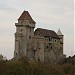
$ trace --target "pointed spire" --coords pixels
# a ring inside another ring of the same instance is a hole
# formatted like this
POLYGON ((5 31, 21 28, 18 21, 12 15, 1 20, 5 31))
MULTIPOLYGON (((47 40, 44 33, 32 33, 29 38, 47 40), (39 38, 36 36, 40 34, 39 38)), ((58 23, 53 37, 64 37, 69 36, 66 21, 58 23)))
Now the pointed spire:
POLYGON ((61 32, 60 27, 57 32, 57 35, 63 35, 61 32))
POLYGON ((24 11, 21 15, 18 20, 29 20, 34 23, 35 23, 35 22, 30 15, 28 11, 24 11))

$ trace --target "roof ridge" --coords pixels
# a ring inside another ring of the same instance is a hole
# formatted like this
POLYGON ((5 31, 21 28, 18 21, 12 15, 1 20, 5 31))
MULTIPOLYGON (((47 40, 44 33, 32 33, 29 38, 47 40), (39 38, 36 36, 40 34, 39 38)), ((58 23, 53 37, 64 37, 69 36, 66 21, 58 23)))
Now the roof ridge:
POLYGON ((60 38, 59 37, 55 31, 46 29, 40 28, 38 28, 34 31, 38 31, 44 36, 56 38, 60 38))
POLYGON ((48 30, 46 31, 50 30, 48 31, 53 31, 55 30, 51 30, 42 28, 36 28, 39 29, 48 30))

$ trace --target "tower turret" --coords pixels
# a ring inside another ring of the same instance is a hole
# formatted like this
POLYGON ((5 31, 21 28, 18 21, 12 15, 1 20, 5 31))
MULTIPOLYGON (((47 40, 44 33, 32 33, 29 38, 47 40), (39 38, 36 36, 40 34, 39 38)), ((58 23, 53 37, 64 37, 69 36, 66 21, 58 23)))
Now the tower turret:
POLYGON ((30 15, 28 11, 24 11, 18 19, 18 23, 15 23, 16 28, 15 39, 15 48, 14 57, 17 58, 15 57, 20 57, 22 55, 23 56, 27 56, 28 47, 27 47, 30 42, 31 44, 32 38, 34 35, 35 22, 30 15))
POLYGON ((63 42, 63 36, 65 35, 62 34, 60 29, 58 29, 57 34, 59 37, 62 44, 63 42))

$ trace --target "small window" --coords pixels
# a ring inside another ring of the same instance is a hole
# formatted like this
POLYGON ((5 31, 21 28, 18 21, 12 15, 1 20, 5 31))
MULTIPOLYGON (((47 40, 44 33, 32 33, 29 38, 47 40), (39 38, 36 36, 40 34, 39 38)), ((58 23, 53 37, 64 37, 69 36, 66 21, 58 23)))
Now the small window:
POLYGON ((40 58, 38 56, 38 61, 40 61, 40 58))
POLYGON ((52 43, 49 43, 49 47, 51 44, 52 43))
POLYGON ((47 50, 49 48, 47 45, 47 50))
POLYGON ((52 47, 51 45, 51 49, 52 51, 52 47))
POLYGON ((51 41, 51 38, 49 38, 49 41, 51 41))
POLYGON ((50 37, 49 40, 50 42, 50 37))
POLYGON ((49 41, 53 40, 52 39, 52 37, 49 37, 49 41))
POLYGON ((56 43, 56 40, 55 41, 56 43))
POLYGON ((40 47, 39 49, 41 49, 40 47))
POLYGON ((29 36, 29 39, 31 39, 31 36, 29 36))

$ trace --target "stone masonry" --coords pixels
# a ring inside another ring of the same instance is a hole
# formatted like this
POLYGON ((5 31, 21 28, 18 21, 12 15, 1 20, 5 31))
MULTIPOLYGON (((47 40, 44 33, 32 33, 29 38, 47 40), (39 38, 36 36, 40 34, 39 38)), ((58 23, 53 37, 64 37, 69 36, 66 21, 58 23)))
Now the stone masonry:
POLYGON ((63 52, 63 39, 64 35, 61 33, 60 28, 57 33, 55 31, 51 30, 44 29, 42 28, 38 28, 34 31, 35 26, 36 22, 33 20, 28 11, 24 11, 21 15, 18 20, 18 23, 15 23, 16 28, 15 39, 15 45, 14 58, 17 59, 23 56, 25 56, 29 58, 31 60, 46 62, 54 63, 58 63, 60 60, 61 59, 64 57, 63 52))

